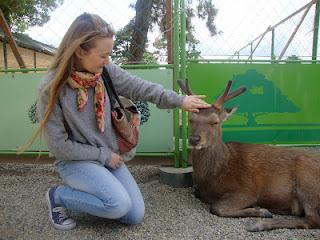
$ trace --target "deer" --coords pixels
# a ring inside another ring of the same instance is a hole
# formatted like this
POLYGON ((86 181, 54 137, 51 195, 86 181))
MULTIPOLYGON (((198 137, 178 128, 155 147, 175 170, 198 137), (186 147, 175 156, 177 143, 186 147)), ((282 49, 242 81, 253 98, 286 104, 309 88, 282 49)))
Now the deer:
MULTIPOLYGON (((291 228, 312 229, 320 228, 320 155, 298 149, 260 144, 233 142, 222 142, 222 125, 239 107, 223 108, 224 103, 247 91, 245 87, 241 87, 230 93, 232 80, 229 80, 223 94, 208 108, 189 114, 189 120, 191 131, 188 140, 192 147, 191 156, 191 161, 193 169, 192 177, 196 195, 201 201, 209 204, 211 213, 220 217, 255 217, 266 218, 246 227, 247 231, 253 232, 284 228, 293 229, 291 228), (292 215, 294 219, 273 219, 273 214, 292 215)), ((182 91, 189 95, 193 94, 187 81, 177 80, 182 91)))

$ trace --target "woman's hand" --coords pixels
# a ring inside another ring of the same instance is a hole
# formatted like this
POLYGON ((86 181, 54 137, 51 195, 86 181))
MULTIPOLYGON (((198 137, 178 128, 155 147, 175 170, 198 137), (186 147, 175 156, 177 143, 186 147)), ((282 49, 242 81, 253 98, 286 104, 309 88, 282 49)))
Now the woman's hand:
POLYGON ((199 112, 199 108, 207 108, 212 106, 201 99, 205 97, 204 95, 188 95, 190 96, 186 96, 183 101, 181 107, 183 110, 191 112, 199 112))
POLYGON ((115 153, 112 153, 111 155, 111 159, 109 163, 108 164, 109 167, 113 169, 117 169, 118 168, 122 165, 124 161, 123 162, 123 157, 115 153))

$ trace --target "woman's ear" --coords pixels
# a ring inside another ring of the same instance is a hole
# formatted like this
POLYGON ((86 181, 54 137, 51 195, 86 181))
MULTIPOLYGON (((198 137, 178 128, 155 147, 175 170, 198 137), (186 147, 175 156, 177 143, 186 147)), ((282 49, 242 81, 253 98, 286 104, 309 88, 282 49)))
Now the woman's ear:
POLYGON ((75 55, 80 61, 84 56, 85 58, 86 52, 83 48, 79 47, 75 50, 75 55))

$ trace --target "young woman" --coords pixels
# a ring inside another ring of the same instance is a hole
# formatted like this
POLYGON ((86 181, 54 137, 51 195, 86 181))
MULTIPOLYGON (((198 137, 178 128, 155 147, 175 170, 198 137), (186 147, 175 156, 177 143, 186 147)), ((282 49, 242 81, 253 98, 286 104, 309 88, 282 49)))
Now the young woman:
POLYGON ((114 31, 111 26, 98 16, 93 14, 83 13, 74 20, 64 37, 57 52, 53 63, 39 88, 38 110, 40 119, 39 130, 30 138, 29 145, 39 134, 43 133, 50 153, 57 159, 55 163, 57 171, 66 185, 51 187, 46 194, 50 219, 55 229, 68 230, 76 226, 75 221, 69 217, 67 210, 73 210, 83 212, 104 218, 116 219, 125 224, 139 224, 143 219, 145 209, 143 198, 138 186, 123 161, 123 157, 119 152, 115 134, 111 121, 111 111, 109 99, 101 75, 104 66, 107 69, 117 93, 130 99, 137 100, 149 101, 161 108, 171 108, 180 107, 187 111, 196 111, 200 108, 205 108, 210 106, 202 100, 200 96, 181 96, 170 90, 165 90, 162 86, 145 81, 123 70, 118 66, 111 62, 109 57, 112 51, 114 31))

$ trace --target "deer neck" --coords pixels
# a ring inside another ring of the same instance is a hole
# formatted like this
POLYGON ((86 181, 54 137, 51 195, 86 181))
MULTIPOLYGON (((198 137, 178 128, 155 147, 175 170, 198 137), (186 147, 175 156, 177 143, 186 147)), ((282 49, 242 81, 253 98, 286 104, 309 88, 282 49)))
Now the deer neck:
POLYGON ((209 147, 203 149, 197 150, 195 150, 195 154, 192 158, 199 159, 193 164, 195 164, 194 168, 198 168, 205 172, 206 175, 215 176, 222 174, 226 171, 223 171, 226 169, 230 158, 230 152, 227 146, 220 139, 217 141, 209 147))
POLYGON ((211 146, 210 146, 208 150, 210 153, 210 159, 209 163, 213 169, 215 175, 223 173, 225 168, 229 165, 228 164, 230 157, 230 153, 228 148, 223 142, 220 138, 218 141, 211 146))

